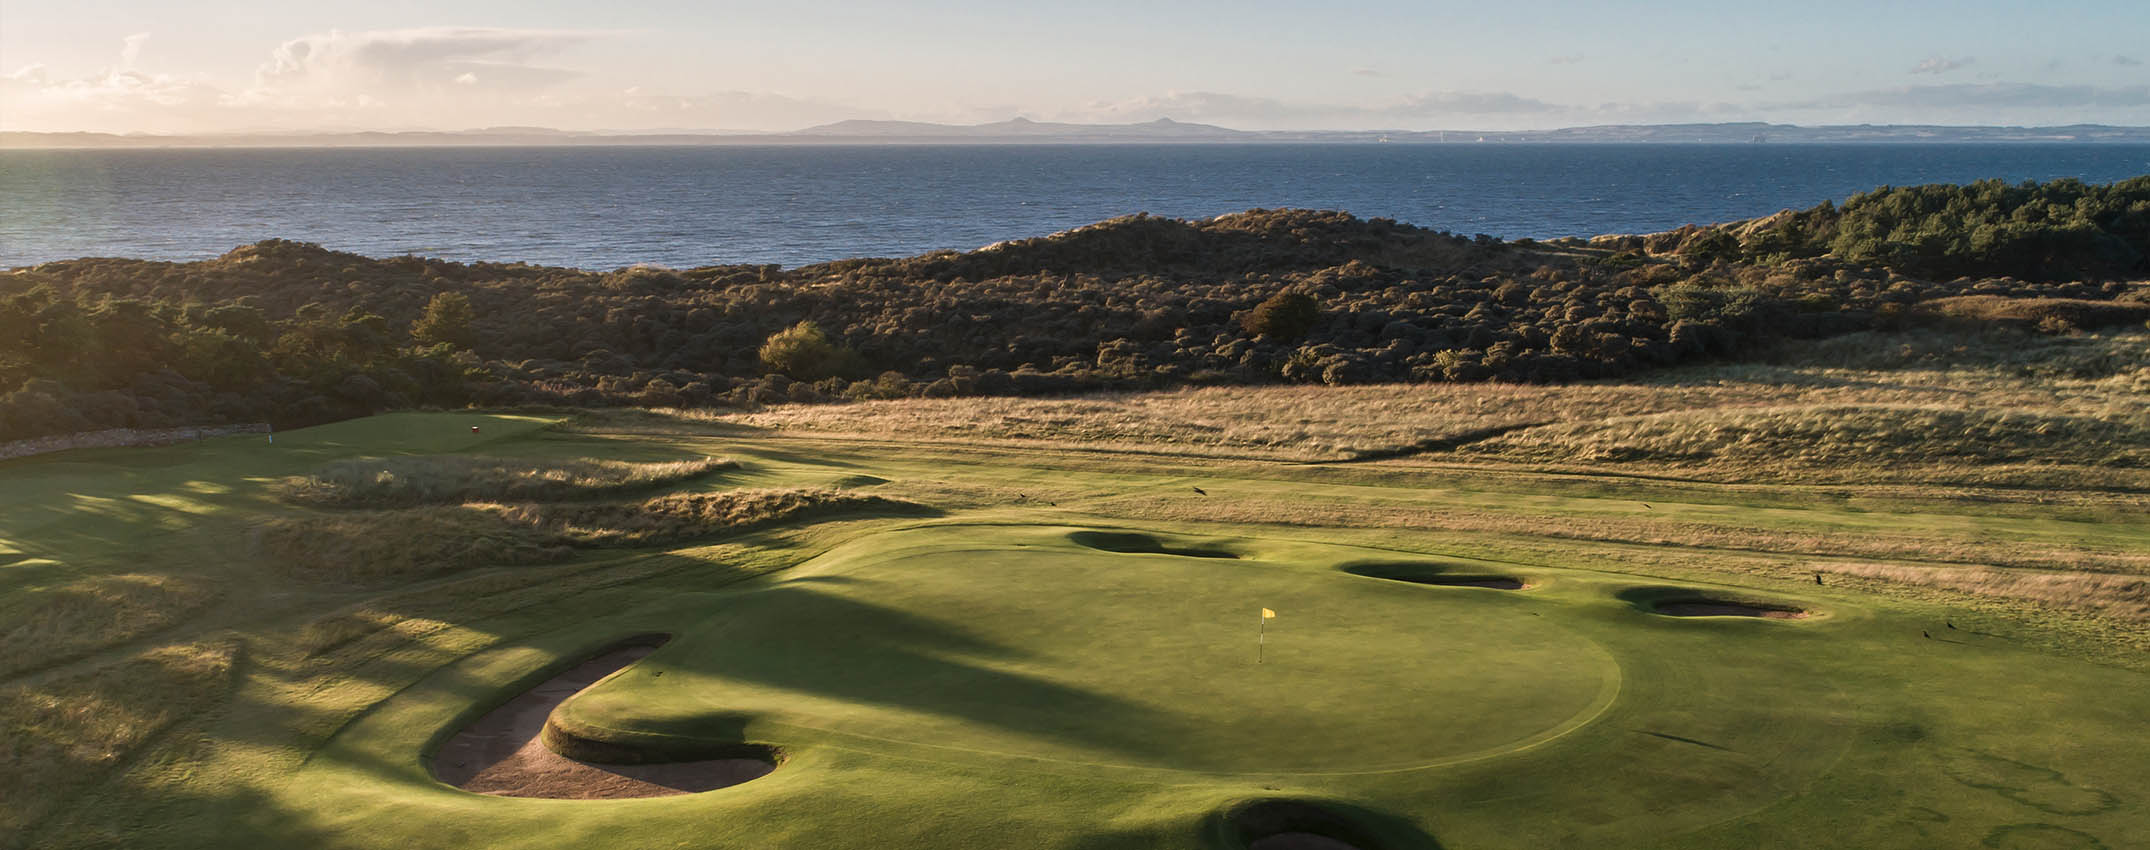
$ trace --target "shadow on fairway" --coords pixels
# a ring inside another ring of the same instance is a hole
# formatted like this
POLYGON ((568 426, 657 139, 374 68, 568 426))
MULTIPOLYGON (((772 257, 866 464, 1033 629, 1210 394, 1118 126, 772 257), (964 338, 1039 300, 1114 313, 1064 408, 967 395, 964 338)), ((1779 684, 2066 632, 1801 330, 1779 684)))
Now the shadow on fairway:
POLYGON ((1469 568, 1462 565, 1431 561, 1374 561, 1347 563, 1338 568, 1343 572, 1364 577, 1437 586, 1468 587, 1504 590, 1522 590, 1533 586, 1524 577, 1497 574, 1461 572, 1469 568))
MULTIPOLYGON (((737 740, 738 714, 716 714, 719 709, 751 715, 772 696, 764 693, 741 705, 723 705, 726 680, 816 696, 845 703, 876 704, 958 719, 964 724, 1101 748, 1148 763, 1159 763, 1170 742, 1190 734, 1189 720, 1153 707, 1005 669, 1032 656, 933 619, 813 588, 778 586, 748 594, 707 629, 685 633, 649 662, 675 674, 666 679, 637 676, 600 683, 567 707, 581 737, 632 747, 642 733, 707 742, 737 740), (654 715, 648 705, 679 700, 642 698, 670 687, 708 687, 707 713, 695 715, 654 715)), ((922 733, 914 742, 931 744, 930 734, 922 733)))
POLYGON ((1103 551, 1126 554, 1162 554, 1192 557, 1236 559, 1244 556, 1221 548, 1203 547, 1184 547, 1171 544, 1150 535, 1132 532, 1082 531, 1071 533, 1067 539, 1079 545, 1103 551))
POLYGON ((1615 596, 1642 611, 1663 616, 1680 617, 1708 617, 1729 616, 1774 619, 1804 619, 1811 614, 1807 609, 1787 603, 1754 599, 1743 594, 1733 595, 1721 592, 1674 586, 1647 586, 1624 589, 1615 596))
POLYGON ((1205 828, 1214 845, 1229 850, 1441 850, 1442 845, 1435 838, 1402 819, 1346 804, 1329 801, 1315 802, 1282 798, 1270 798, 1239 802, 1211 815, 1205 828))

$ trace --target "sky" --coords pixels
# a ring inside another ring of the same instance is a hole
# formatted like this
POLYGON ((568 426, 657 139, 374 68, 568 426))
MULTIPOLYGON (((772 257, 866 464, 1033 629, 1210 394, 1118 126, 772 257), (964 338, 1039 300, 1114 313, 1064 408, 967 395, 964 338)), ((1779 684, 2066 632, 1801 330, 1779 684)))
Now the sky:
POLYGON ((172 133, 387 130, 536 126, 575 130, 787 130, 852 118, 974 123, 1012 119, 1114 123, 1168 118, 1248 129, 1515 130, 1603 124, 1762 121, 1801 124, 2150 125, 2150 3, 2143 0, 1775 2, 1427 2, 1291 3, 1268 0, 1110 0, 1049 4, 939 0, 761 0, 343 0, 0 0, 0 130, 172 133))

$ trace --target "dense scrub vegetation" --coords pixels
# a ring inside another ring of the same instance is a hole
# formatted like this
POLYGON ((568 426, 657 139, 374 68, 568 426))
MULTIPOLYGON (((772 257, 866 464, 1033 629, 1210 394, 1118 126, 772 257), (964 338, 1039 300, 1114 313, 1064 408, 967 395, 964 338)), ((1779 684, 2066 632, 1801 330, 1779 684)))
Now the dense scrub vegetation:
POLYGON ((401 257, 374 259, 273 239, 195 264, 93 258, 38 266, 0 275, 0 440, 96 428, 262 421, 295 426, 408 406, 751 406, 783 401, 1014 394, 1212 384, 1514 381, 1548 383, 1609 376, 1742 351, 1760 343, 1933 321, 2002 322, 2054 332, 2141 319, 2150 267, 2150 176, 2101 187, 2075 182, 1886 188, 1797 213, 1660 234, 1506 243, 1329 212, 1255 210, 1195 223, 1140 215, 976 251, 802 266, 724 266, 678 271, 637 266, 608 272, 401 257))

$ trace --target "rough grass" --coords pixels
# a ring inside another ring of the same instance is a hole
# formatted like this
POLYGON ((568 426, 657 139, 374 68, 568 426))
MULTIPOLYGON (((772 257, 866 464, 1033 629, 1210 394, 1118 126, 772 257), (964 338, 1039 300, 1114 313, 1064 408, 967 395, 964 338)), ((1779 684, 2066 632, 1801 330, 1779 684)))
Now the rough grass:
MULTIPOLYGON (((272 519, 254 531, 261 551, 290 574, 310 580, 354 584, 421 578, 475 567, 541 564, 567 559, 577 548, 649 546, 676 543, 837 513, 871 511, 917 511, 917 506, 872 496, 822 489, 752 489, 713 493, 672 494, 637 502, 488 503, 310 515, 272 519)), ((314 639, 324 645, 334 643, 333 635, 314 639)))
POLYGON ((27 846, 30 830, 72 792, 98 780, 162 731, 214 703, 224 694, 236 651, 231 643, 200 643, 161 648, 113 665, 87 670, 59 679, 0 690, 0 777, 0 847, 27 846))
POLYGON ((1818 570, 1905 585, 1943 589, 1980 596, 2033 601, 2058 607, 2078 609, 2140 623, 2150 622, 2150 578, 2096 573, 2028 571, 1985 567, 1921 566, 1851 562, 1828 562, 1812 565, 1818 570))
POLYGON ((288 574, 308 580, 353 584, 420 578, 481 566, 538 564, 563 560, 573 554, 567 546, 542 534, 539 529, 511 521, 499 511, 485 506, 462 505, 278 518, 267 521, 255 531, 258 549, 288 574))
POLYGON ((2140 323, 2150 318, 2150 304, 2119 301, 2101 301, 2061 298, 2014 298, 1988 294, 1951 297, 1924 302, 1919 306, 1947 319, 2018 323, 2048 331, 2082 330, 2108 326, 2140 323))
POLYGON ((47 590, 24 592, 12 598, 4 617, 0 621, 0 677, 49 665, 96 649, 166 628, 215 599, 215 593, 201 581, 176 576, 125 574, 80 579, 47 590))
POLYGON ((1460 454, 1529 463, 1646 464, 1727 472, 1796 473, 1809 480, 1825 469, 1830 480, 1873 480, 1887 476, 1891 466, 1976 465, 2035 463, 2141 469, 2150 466, 2150 416, 2130 415, 2107 418, 2005 410, 1894 406, 1822 405, 1700 412, 1688 411, 1561 424, 1516 431, 1461 447, 1460 454))
MULTIPOLYGON (((1781 437, 1742 444, 1738 475, 1776 465, 1791 473, 1834 461, 1814 453, 1803 434, 1819 430, 1830 438, 1829 449, 1851 464, 1841 479, 1888 472, 1867 460, 1916 452, 1940 479, 1962 479, 1965 465, 1992 463, 1998 456, 2040 465, 2085 461, 2110 469, 2101 449, 2139 449, 2150 428, 2150 333, 2117 332, 2057 338, 2022 333, 1927 333, 1863 334, 1817 343, 1759 362, 1670 370, 1642 380, 1551 386, 1492 384, 1383 385, 1339 387, 1222 387, 1062 399, 966 398, 779 407, 736 416, 680 411, 665 426, 643 421, 642 432, 692 433, 697 422, 722 435, 746 428, 863 439, 1019 447, 1090 448, 1145 454, 1327 461, 1382 454, 1513 426, 1546 423, 1549 444, 1617 419, 1647 421, 1663 443, 1716 431, 1736 442, 1748 431, 1777 432, 1781 437), (2069 441, 2077 436, 2096 441, 2086 447, 2069 441)), ((1623 453, 1608 445, 1595 462, 1616 468, 1660 466, 1665 449, 1623 453)), ((1521 463, 1576 462, 1550 448, 1514 460, 1521 463)), ((2121 487, 2150 482, 2137 472, 2114 471, 2111 482, 2121 487)), ((1508 438, 1520 447, 1532 429, 1508 438)), ((1477 462, 1503 459, 1483 452, 1477 462)))
POLYGON ((277 485, 277 495, 289 502, 310 506, 346 508, 384 508, 483 501, 534 502, 600 498, 653 489, 739 468, 735 461, 711 458, 665 463, 632 463, 602 460, 550 460, 456 456, 407 456, 403 457, 349 459, 329 464, 307 475, 286 478, 277 485))

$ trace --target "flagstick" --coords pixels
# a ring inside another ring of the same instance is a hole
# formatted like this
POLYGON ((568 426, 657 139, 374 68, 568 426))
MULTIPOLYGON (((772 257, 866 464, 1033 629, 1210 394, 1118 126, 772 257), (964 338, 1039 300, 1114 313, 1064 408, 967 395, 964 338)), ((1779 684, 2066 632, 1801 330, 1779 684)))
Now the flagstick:
POLYGON ((1266 633, 1266 622, 1268 618, 1265 616, 1261 618, 1261 622, 1258 632, 1258 654, 1257 663, 1260 664, 1264 662, 1265 655, 1266 633))

